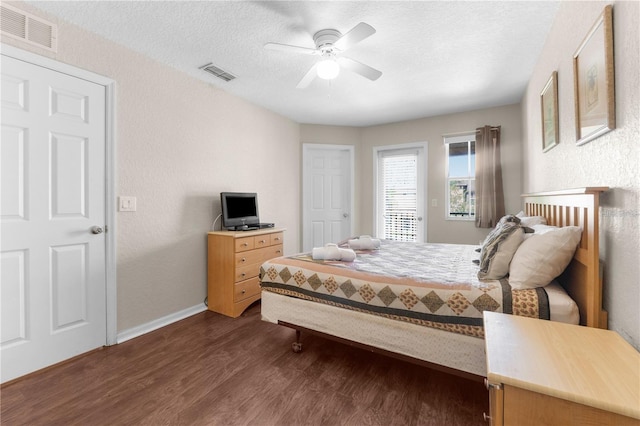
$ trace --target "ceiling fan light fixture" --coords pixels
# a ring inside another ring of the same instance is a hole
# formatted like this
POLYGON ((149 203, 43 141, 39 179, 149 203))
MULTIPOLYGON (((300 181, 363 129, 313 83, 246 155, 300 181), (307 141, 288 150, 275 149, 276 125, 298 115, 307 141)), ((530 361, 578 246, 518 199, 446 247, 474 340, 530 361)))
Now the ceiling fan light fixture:
POLYGON ((316 77, 329 80, 335 79, 339 75, 341 68, 360 75, 372 81, 376 80, 382 75, 380 71, 360 62, 340 55, 347 50, 358 43, 376 33, 375 29, 368 24, 361 22, 344 34, 334 29, 324 29, 315 33, 313 37, 315 48, 269 42, 264 45, 265 49, 311 55, 320 56, 319 60, 309 69, 296 86, 299 90, 306 88, 316 77))
POLYGON ((340 71, 340 67, 338 63, 333 59, 325 59, 317 63, 317 73, 318 77, 328 80, 335 79, 338 75, 340 71))

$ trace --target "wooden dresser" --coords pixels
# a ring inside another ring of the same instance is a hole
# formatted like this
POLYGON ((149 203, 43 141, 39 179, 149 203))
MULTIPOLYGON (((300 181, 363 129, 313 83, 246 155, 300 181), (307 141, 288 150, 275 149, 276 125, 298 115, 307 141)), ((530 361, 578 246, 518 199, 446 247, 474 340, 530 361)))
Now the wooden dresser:
POLYGON ((208 232, 208 309, 232 317, 238 317, 251 304, 260 298, 259 272, 261 264, 267 260, 283 255, 283 228, 268 228, 260 230, 238 232, 230 231, 208 232))
POLYGON ((607 330, 489 312, 484 312, 484 320, 487 361, 487 383, 490 399, 490 411, 489 420, 492 425, 640 425, 640 354, 615 332, 607 330))

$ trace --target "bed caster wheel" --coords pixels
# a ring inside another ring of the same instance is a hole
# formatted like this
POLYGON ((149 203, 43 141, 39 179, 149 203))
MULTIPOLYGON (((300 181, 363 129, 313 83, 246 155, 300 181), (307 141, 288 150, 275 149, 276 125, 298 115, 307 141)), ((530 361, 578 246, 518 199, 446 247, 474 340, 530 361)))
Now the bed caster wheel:
POLYGON ((295 342, 293 343, 292 344, 292 350, 294 353, 298 353, 302 352, 303 345, 301 344, 303 343, 295 342))

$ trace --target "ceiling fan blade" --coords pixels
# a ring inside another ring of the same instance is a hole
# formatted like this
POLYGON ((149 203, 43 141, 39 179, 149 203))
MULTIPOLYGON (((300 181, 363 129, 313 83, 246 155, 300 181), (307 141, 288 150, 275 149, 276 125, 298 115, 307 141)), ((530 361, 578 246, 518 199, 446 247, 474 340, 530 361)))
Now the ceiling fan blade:
POLYGON ((370 36, 374 34, 376 31, 373 27, 363 22, 361 22, 358 24, 348 32, 340 37, 334 44, 334 46, 342 51, 344 51, 361 41, 370 36))
POLYGON ((292 53, 298 53, 312 55, 316 55, 322 53, 318 51, 319 50, 303 47, 283 44, 277 43, 266 43, 264 46, 265 49, 271 50, 282 51, 292 53))
POLYGON ((317 74, 317 63, 315 63, 300 81, 296 87, 296 88, 301 89, 306 88, 315 78, 317 74))
POLYGON ((336 59, 340 65, 346 69, 361 75, 366 78, 373 81, 377 80, 382 74, 382 72, 369 66, 362 63, 346 57, 340 57, 336 59))

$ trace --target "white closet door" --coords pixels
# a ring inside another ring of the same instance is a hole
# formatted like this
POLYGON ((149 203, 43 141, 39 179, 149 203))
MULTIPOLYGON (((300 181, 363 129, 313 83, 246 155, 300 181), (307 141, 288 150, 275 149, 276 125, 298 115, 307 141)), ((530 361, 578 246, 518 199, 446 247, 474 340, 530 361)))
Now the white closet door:
POLYGON ((353 183, 352 173, 353 153, 350 147, 306 144, 303 151, 303 251, 310 251, 314 247, 321 247, 328 243, 336 243, 351 236, 352 218, 351 219, 353 183))
POLYGON ((4 382, 102 346, 106 343, 105 278, 105 236, 102 231, 105 223, 105 87, 97 84, 2 55, 2 83, 1 202, 0 206, 1 250, 1 378, 4 382))

